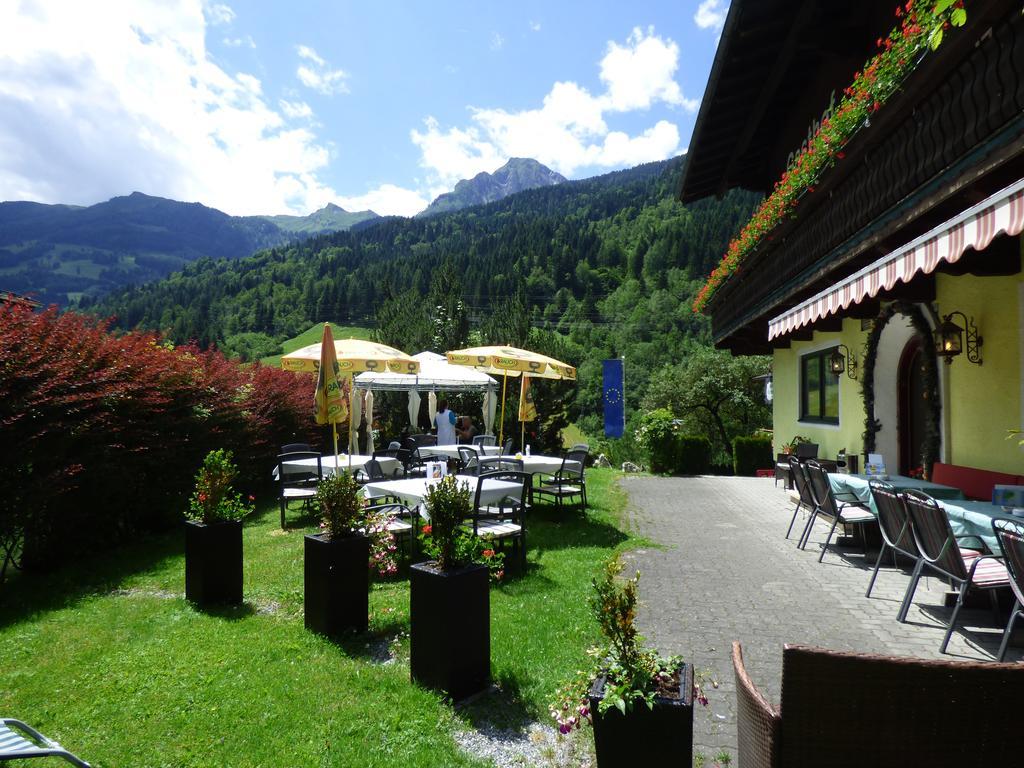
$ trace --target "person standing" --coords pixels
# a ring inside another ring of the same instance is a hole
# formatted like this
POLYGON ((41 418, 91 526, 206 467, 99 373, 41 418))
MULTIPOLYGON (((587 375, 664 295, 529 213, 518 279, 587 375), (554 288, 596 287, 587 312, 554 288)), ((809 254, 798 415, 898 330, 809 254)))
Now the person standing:
POLYGON ((438 411, 435 417, 435 423, 437 430, 437 445, 452 445, 456 443, 456 437, 455 426, 457 418, 455 414, 448 408, 447 400, 443 399, 438 403, 438 411))

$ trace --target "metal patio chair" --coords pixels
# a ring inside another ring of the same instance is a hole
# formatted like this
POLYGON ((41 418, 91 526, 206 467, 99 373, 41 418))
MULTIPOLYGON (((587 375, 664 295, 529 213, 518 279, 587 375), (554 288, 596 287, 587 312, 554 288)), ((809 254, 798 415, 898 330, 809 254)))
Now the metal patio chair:
POLYGON ((288 452, 277 455, 277 474, 281 529, 286 528, 286 511, 292 502, 302 502, 304 509, 309 509, 311 502, 315 498, 318 483, 324 477, 320 453, 305 451, 288 452), (316 470, 288 466, 289 461, 316 459, 316 470))
POLYGON ((539 485, 533 489, 533 495, 552 497, 559 508, 563 505, 563 500, 579 497, 582 510, 587 507, 587 502, 585 474, 589 453, 583 450, 571 450, 564 454, 561 468, 553 475, 545 475, 538 473, 541 477, 539 485))
POLYGON ((366 508, 366 512, 384 512, 388 517, 386 528, 395 538, 403 540, 406 545, 408 561, 412 562, 417 553, 417 536, 420 529, 420 518, 418 507, 412 508, 391 498, 385 499, 374 499, 366 508))
POLYGON ((477 450, 473 447, 467 446, 458 446, 459 462, 459 473, 474 475, 478 474, 478 462, 479 458, 477 450))
POLYGON ((995 534, 1004 556, 1004 564, 1010 576, 1010 587, 1015 599, 997 656, 998 661, 1003 661, 1009 644, 1016 619, 1024 614, 1024 524, 1020 519, 997 518, 992 521, 995 534))
POLYGON ((472 437, 472 446, 496 446, 496 437, 492 434, 483 434, 472 437))
POLYGON ((500 470, 491 472, 481 472, 478 476, 473 512, 467 525, 474 535, 488 541, 492 541, 503 547, 508 540, 512 545, 512 553, 521 569, 525 569, 526 559, 526 539, 525 516, 527 508, 527 498, 531 477, 530 473, 500 470), (496 503, 482 504, 482 492, 485 482, 490 479, 517 483, 520 487, 517 492, 508 494, 496 503))
POLYGON ((791 475, 794 486, 798 492, 798 496, 786 535, 788 539, 802 506, 806 506, 812 513, 817 507, 817 503, 813 495, 808 475, 802 461, 792 457, 790 463, 791 475))
POLYGON ((912 533, 910 518, 903 499, 897 491, 889 484, 872 479, 869 483, 872 495, 878 510, 878 521, 883 540, 865 596, 870 597, 883 558, 887 550, 892 553, 894 568, 897 564, 896 559, 897 552, 911 559, 915 565, 920 558, 912 533))
POLYGON ((819 562, 822 562, 836 528, 840 521, 846 524, 865 525, 878 523, 875 516, 869 509, 859 502, 837 503, 828 478, 828 473, 817 460, 808 460, 804 466, 809 480, 812 493, 817 505, 811 515, 805 528, 800 548, 805 549, 816 518, 821 513, 832 516, 833 522, 819 556, 819 562))
POLYGON ((900 622, 904 624, 918 583, 925 567, 951 580, 958 589, 958 595, 948 627, 940 647, 940 652, 945 653, 966 594, 971 587, 988 591, 997 622, 999 615, 995 588, 1008 586, 1010 582, 1008 571, 1001 561, 993 555, 980 555, 974 550, 962 551, 950 525, 946 512, 928 495, 912 490, 905 490, 902 494, 911 522, 912 533, 921 556, 917 563, 898 616, 900 622))
POLYGON ((35 758, 58 757, 80 768, 90 768, 89 764, 68 751, 56 742, 19 720, 3 717, 0 721, 0 762, 35 758))

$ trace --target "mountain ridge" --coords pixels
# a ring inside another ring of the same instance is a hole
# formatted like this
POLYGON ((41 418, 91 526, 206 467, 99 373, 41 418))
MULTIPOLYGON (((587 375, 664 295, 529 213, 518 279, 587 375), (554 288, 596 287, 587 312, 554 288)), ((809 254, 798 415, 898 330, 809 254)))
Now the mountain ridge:
POLYGON ((425 209, 415 216, 421 218, 502 200, 510 195, 531 189, 565 183, 567 178, 531 158, 510 158, 505 164, 491 173, 482 172, 470 179, 459 180, 451 192, 441 194, 425 209))

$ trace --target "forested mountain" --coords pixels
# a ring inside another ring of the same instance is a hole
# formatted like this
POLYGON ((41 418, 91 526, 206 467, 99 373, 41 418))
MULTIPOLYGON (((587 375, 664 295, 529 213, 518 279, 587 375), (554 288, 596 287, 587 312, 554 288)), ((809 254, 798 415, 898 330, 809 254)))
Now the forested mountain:
POLYGON ((416 215, 422 217, 498 201, 512 194, 532 189, 566 182, 565 177, 533 159, 521 158, 511 158, 503 166, 491 173, 481 172, 471 179, 464 179, 458 182, 452 192, 440 195, 423 211, 416 215))
POLYGON ((38 301, 63 305, 84 295, 95 298, 123 285, 159 279, 198 257, 241 258, 263 248, 283 244, 305 236, 344 229, 377 215, 372 212, 349 213, 332 204, 308 216, 265 216, 235 217, 197 203, 185 203, 135 192, 91 206, 48 205, 21 201, 0 203, 0 287, 22 294, 32 294, 38 301))
POLYGON ((707 200, 683 207, 674 197, 684 157, 596 177, 522 192, 494 203, 425 218, 386 218, 342 232, 264 251, 239 261, 201 259, 161 282, 123 290, 92 307, 100 315, 116 315, 119 326, 161 329, 176 341, 195 339, 234 350, 274 348, 273 340, 290 337, 319 321, 380 324, 378 331, 412 352, 435 336, 424 324, 437 308, 420 309, 424 296, 466 315, 467 328, 478 328, 488 341, 522 342, 527 331, 556 332, 560 351, 581 369, 573 415, 597 419, 600 409, 600 359, 626 356, 627 402, 635 406, 653 369, 678 360, 690 344, 707 341, 706 320, 691 313, 690 303, 700 281, 718 260, 730 237, 749 216, 756 198, 748 193, 732 192, 721 201, 707 200), (448 291, 454 302, 433 300, 438 291, 448 291))

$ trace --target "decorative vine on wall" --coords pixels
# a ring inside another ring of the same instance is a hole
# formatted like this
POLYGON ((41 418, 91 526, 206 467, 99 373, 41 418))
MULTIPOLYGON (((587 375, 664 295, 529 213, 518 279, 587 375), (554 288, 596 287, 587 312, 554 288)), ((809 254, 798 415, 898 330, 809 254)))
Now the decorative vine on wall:
POLYGON ((914 329, 922 340, 922 374, 923 396, 925 400, 925 420, 921 458, 926 477, 930 477, 932 465, 938 459, 941 436, 940 430, 941 408, 938 386, 938 363, 931 328, 920 307, 912 303, 898 301, 884 306, 874 322, 867 338, 864 362, 862 388, 865 411, 864 454, 875 452, 876 435, 883 425, 874 417, 875 394, 874 387, 875 365, 881 333, 893 316, 900 314, 909 318, 914 329))

